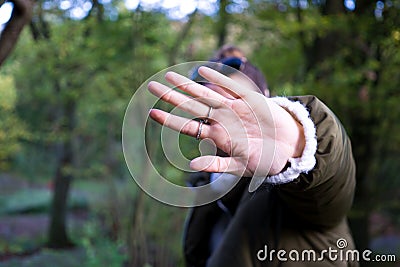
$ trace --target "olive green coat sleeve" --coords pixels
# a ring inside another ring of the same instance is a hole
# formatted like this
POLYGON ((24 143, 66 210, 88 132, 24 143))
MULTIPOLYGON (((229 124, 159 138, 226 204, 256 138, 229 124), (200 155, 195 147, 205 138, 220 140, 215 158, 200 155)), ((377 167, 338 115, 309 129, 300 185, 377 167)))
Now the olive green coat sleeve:
POLYGON ((355 184, 355 165, 352 153, 350 140, 346 133, 344 128, 338 119, 327 106, 314 96, 302 96, 300 97, 291 97, 291 101, 300 101, 308 110, 311 118, 315 125, 317 138, 316 165, 310 172, 301 174, 299 178, 292 182, 280 186, 280 197, 286 202, 289 209, 306 223, 320 227, 331 227, 336 225, 345 217, 351 206, 354 194, 355 184))

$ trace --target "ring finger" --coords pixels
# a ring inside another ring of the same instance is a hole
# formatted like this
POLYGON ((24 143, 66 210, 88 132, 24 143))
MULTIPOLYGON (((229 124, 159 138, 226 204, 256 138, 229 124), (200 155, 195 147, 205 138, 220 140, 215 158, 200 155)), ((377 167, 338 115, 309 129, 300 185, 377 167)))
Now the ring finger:
POLYGON ((173 115, 164 111, 156 109, 152 109, 149 114, 152 119, 165 126, 179 132, 199 139, 210 138, 210 125, 193 120, 173 115))

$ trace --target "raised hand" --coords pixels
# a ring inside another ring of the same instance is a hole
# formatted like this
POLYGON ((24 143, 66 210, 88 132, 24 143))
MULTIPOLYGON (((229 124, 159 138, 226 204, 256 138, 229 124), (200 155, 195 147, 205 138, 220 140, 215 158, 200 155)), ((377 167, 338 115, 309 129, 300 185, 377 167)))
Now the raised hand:
POLYGON ((165 101, 196 117, 201 118, 200 122, 171 114, 161 110, 155 109, 150 110, 150 116, 159 123, 184 134, 201 139, 210 139, 222 150, 227 153, 230 157, 223 157, 207 155, 196 158, 191 161, 191 168, 198 171, 217 172, 228 172, 239 176, 254 177, 263 177, 279 173, 285 166, 289 158, 301 156, 305 142, 302 126, 284 109, 277 105, 273 101, 212 69, 205 67, 200 67, 198 72, 212 84, 222 90, 214 90, 196 83, 183 76, 173 72, 167 73, 165 77, 167 81, 188 94, 183 94, 157 82, 150 82, 148 86, 150 92, 165 101))

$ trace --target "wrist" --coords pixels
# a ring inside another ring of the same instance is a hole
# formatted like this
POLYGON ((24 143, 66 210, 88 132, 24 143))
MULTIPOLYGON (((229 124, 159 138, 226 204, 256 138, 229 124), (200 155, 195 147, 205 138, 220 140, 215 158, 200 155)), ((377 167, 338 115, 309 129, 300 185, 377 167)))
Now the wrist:
POLYGON ((315 126, 311 119, 307 110, 300 102, 293 102, 283 97, 270 98, 275 103, 286 110, 291 115, 291 119, 293 119, 293 125, 290 129, 291 135, 290 134, 289 146, 291 151, 288 153, 289 157, 286 162, 288 167, 283 169, 280 173, 269 177, 266 180, 267 183, 280 184, 291 182, 295 179, 302 173, 306 173, 314 168, 316 162, 315 155, 317 147, 316 131, 315 126))
POLYGON ((305 146, 306 142, 305 138, 303 125, 301 124, 293 114, 289 112, 289 113, 293 118, 295 121, 295 137, 293 145, 293 151, 290 157, 293 158, 297 158, 302 156, 305 146))

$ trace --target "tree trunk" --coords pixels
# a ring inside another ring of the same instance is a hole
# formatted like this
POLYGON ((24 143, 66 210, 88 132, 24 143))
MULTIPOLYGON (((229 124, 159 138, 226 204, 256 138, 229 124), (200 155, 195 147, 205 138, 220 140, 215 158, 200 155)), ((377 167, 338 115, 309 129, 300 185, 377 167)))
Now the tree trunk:
POLYGON ((217 43, 218 47, 220 47, 224 45, 226 41, 227 32, 227 28, 229 20, 229 16, 226 10, 227 7, 229 3, 229 0, 220 0, 219 3, 218 19, 216 27, 217 33, 218 42, 217 43))
POLYGON ((60 154, 61 158, 58 164, 54 180, 53 198, 50 213, 50 221, 48 241, 48 247, 58 249, 71 247, 73 245, 68 236, 66 223, 68 196, 70 186, 72 179, 72 175, 67 172, 72 163, 72 154, 70 142, 66 141, 67 142, 62 141, 58 148, 58 154, 60 154))
MULTIPOLYGON (((313 69, 321 63, 335 55, 340 47, 342 47, 342 44, 345 39, 341 31, 336 30, 331 30, 324 35, 320 37, 317 36, 309 47, 305 46, 305 52, 307 60, 306 71, 313 69)), ((335 0, 327 0, 323 6, 322 6, 320 11, 323 16, 331 16, 345 13, 343 2, 335 0)), ((330 70, 326 70, 318 73, 318 78, 322 76, 329 75, 330 70)))
MULTIPOLYGON (((59 159, 54 180, 54 185, 53 198, 50 213, 50 223, 48 241, 48 247, 58 249, 71 247, 73 244, 68 237, 67 228, 68 194, 73 177, 71 172, 73 167, 73 137, 72 137, 75 126, 75 120, 76 104, 73 99, 67 99, 60 118, 64 126, 61 132, 68 138, 63 137, 57 146, 57 154, 59 159)), ((59 85, 57 85, 57 90, 60 91, 59 85)))
POLYGON ((197 12, 197 8, 190 16, 188 21, 185 24, 181 30, 173 45, 172 45, 169 53, 169 59, 168 61, 170 66, 175 65, 176 63, 178 53, 180 46, 180 45, 187 36, 189 33, 191 28, 194 23, 196 16, 197 12))

